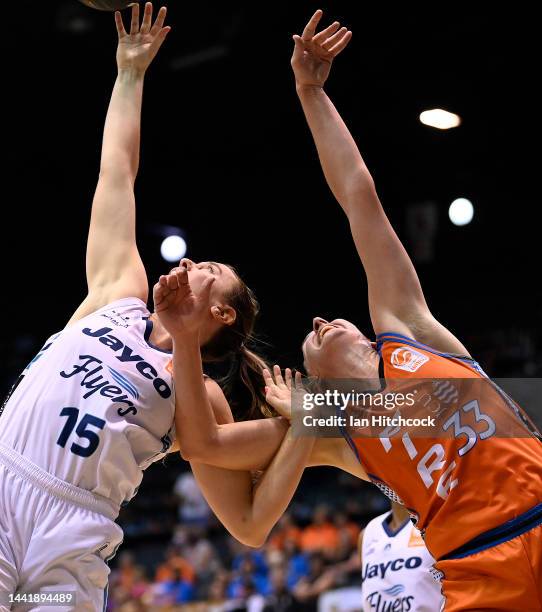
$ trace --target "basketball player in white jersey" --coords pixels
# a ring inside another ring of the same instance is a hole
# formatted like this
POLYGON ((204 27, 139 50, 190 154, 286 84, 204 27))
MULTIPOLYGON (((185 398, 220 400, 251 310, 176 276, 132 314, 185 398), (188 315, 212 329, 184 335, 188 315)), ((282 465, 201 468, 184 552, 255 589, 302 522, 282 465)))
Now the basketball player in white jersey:
POLYGON ((360 535, 360 549, 362 572, 362 603, 364 612, 385 612, 389 611, 406 612, 436 612, 441 609, 443 602, 439 583, 434 579, 431 570, 434 560, 426 548, 420 533, 413 525, 408 512, 402 505, 391 501, 392 509, 370 521, 360 535))
MULTIPOLYGON (((119 40, 117 55, 118 73, 105 125, 99 181, 93 203, 87 250, 88 295, 64 329, 50 337, 14 386, 0 410, 0 610, 102 610, 109 571, 106 563, 122 541, 122 531, 115 521, 120 507, 135 495, 145 468, 176 448, 174 441, 175 392, 171 372, 172 339, 155 315, 147 310, 148 282, 135 240, 135 211, 134 184, 138 170, 141 108, 144 76, 171 28, 164 26, 166 8, 161 8, 153 24, 151 3, 147 3, 141 24, 137 2, 133 8, 130 32, 126 32, 119 12, 116 17, 119 40)), ((288 426, 282 418, 251 420, 232 430, 220 431, 216 439, 220 467, 245 470, 266 467, 275 455, 267 477, 250 499, 251 519, 275 522, 284 510, 300 479, 312 442, 286 440, 277 454, 288 426), (283 495, 278 502, 272 497, 275 485, 283 495), (246 448, 246 454, 239 456, 238 448, 246 448)), ((196 264, 188 260, 183 262, 196 296, 204 296, 208 308, 199 330, 201 356, 217 360, 235 353, 241 362, 239 373, 254 399, 251 416, 256 416, 257 394, 250 376, 261 378, 257 358, 243 346, 252 329, 258 305, 250 291, 229 266, 212 262, 196 264)), ((216 383, 207 378, 204 383, 209 403, 220 424, 233 421, 225 396, 216 383)), ((200 475, 215 491, 224 493, 219 502, 227 507, 231 490, 223 490, 228 470, 201 468, 200 475)), ((250 479, 250 473, 236 472, 236 479, 250 479)))

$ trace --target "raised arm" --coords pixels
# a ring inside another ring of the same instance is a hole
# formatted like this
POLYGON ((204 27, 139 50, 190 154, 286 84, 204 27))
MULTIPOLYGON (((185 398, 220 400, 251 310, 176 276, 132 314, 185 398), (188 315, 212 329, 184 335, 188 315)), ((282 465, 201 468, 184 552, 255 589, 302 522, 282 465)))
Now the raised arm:
POLYGON ((118 73, 108 111, 104 130, 99 178, 93 202, 87 246, 86 267, 88 295, 71 319, 72 323, 108 303, 123 297, 137 297, 146 302, 148 297, 148 284, 145 270, 136 245, 134 187, 139 165, 141 111, 144 79, 147 70, 171 28, 163 26, 167 8, 161 7, 153 26, 152 21, 152 4, 147 2, 140 28, 139 7, 137 2, 132 9, 130 33, 126 32, 119 11, 115 15, 119 40, 117 52, 118 73))
POLYGON ((316 145, 320 161, 329 186, 348 218, 353 238, 368 279, 370 313, 375 332, 393 331, 403 333, 447 351, 467 353, 462 344, 433 318, 426 303, 417 274, 409 257, 389 221, 379 200, 372 177, 346 125, 324 90, 324 85, 329 75, 333 59, 347 46, 352 33, 336 22, 316 34, 316 30, 323 11, 317 11, 306 26, 302 36, 294 36, 295 47, 291 62, 296 81, 296 89, 316 145))

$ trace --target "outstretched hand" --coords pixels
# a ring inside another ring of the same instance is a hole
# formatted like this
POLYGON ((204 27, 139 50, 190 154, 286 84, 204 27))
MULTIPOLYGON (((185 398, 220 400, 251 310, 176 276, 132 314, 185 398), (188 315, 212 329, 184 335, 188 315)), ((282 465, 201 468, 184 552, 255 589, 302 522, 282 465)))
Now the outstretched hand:
POLYGON ((353 33, 336 21, 316 34, 316 29, 323 15, 322 10, 317 10, 307 24, 301 36, 293 35, 295 46, 291 62, 295 77, 297 87, 323 86, 329 75, 333 60, 348 45, 353 33))
POLYGON ((265 387, 266 401, 282 416, 291 421, 292 417, 292 398, 295 393, 301 393, 304 391, 301 380, 301 373, 296 371, 294 379, 292 379, 292 372, 290 368, 285 368, 285 375, 283 379, 280 366, 276 365, 273 368, 273 374, 267 369, 263 369, 263 375, 265 383, 265 387))
POLYGON ((216 278, 210 277, 203 282, 199 295, 194 294, 190 286, 186 267, 182 266, 172 269, 168 275, 162 275, 153 288, 153 295, 156 314, 170 335, 174 337, 185 334, 197 334, 208 314, 210 305, 210 289, 216 278))
POLYGON ((167 11, 166 7, 161 7, 154 23, 152 25, 153 6, 151 2, 146 2, 142 22, 140 27, 140 13, 139 4, 135 3, 132 9, 130 33, 126 32, 121 14, 117 10, 115 18, 119 40, 117 55, 118 70, 135 70, 144 73, 158 52, 171 28, 170 26, 164 26, 167 11))

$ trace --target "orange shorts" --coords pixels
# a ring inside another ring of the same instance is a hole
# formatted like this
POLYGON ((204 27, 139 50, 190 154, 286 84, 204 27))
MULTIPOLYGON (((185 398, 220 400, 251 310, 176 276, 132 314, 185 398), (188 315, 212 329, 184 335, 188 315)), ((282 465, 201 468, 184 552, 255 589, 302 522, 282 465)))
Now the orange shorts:
POLYGON ((497 545, 461 558, 440 560, 434 566, 444 574, 442 581, 442 592, 445 597, 444 612, 486 611, 529 612, 542 611, 542 524, 518 536, 497 545))

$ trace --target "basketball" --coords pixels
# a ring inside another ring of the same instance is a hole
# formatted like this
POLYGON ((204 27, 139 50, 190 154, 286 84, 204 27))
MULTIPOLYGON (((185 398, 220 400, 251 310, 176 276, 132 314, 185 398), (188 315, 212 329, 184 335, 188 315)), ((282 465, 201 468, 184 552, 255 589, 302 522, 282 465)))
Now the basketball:
POLYGON ((132 0, 78 0, 87 6, 98 10, 107 11, 113 11, 122 10, 131 6, 136 3, 132 0))

